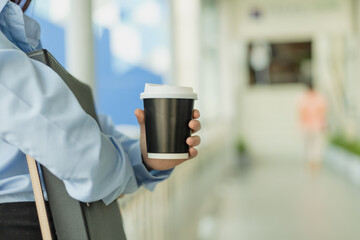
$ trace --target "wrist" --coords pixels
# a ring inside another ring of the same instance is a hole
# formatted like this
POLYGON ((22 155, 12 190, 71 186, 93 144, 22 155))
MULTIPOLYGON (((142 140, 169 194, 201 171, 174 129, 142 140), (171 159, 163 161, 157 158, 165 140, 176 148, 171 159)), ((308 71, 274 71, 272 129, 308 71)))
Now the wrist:
POLYGON ((150 172, 151 170, 155 170, 149 166, 148 165, 144 159, 143 155, 141 153, 142 162, 147 170, 150 172))

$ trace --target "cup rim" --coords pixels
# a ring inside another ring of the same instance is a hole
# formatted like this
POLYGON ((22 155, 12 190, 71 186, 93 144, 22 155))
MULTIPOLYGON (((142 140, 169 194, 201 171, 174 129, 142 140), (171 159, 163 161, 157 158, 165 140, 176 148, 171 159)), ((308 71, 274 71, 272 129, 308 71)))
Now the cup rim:
POLYGON ((197 94, 193 92, 193 88, 189 87, 160 84, 154 84, 146 83, 145 86, 144 93, 143 91, 140 95, 140 99, 157 98, 166 98, 187 99, 192 99, 197 100, 197 94))
POLYGON ((140 95, 140 99, 152 99, 156 98, 169 99, 190 99, 197 100, 197 94, 193 93, 194 94, 164 94, 146 93, 141 93, 140 95))

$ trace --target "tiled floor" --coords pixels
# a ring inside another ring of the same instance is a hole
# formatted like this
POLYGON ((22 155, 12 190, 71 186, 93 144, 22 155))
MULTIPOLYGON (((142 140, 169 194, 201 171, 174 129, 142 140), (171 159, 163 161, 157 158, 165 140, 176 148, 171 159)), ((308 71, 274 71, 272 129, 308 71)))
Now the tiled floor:
POLYGON ((211 237, 201 237, 198 239, 241 240, 360 240, 360 186, 356 186, 348 182, 336 174, 326 169, 312 174, 304 165, 295 163, 283 162, 258 164, 245 171, 235 171, 226 178, 218 187, 216 191, 216 213, 208 216, 203 228, 206 232, 206 225, 211 226, 211 237))

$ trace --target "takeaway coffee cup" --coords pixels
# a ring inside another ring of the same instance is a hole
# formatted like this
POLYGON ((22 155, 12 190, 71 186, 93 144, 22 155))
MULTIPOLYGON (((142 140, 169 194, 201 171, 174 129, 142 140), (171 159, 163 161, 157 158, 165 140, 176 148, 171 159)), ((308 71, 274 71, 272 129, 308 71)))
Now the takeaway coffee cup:
POLYGON ((145 118, 146 138, 147 144, 148 158, 157 159, 187 159, 189 147, 186 143, 186 139, 190 136, 190 129, 187 125, 192 118, 192 113, 194 105, 194 100, 196 100, 197 96, 190 87, 182 87, 165 85, 151 84, 145 84, 145 88, 144 92, 140 94, 140 98, 143 99, 144 104, 145 118))

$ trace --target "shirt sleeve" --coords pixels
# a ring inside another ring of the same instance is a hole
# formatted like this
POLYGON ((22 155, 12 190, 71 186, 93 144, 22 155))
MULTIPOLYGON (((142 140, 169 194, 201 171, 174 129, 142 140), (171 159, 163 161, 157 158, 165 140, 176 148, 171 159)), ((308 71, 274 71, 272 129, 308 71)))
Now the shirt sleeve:
MULTIPOLYGON (((63 181, 68 192, 73 198, 85 202, 101 200, 108 204, 119 195, 134 192, 142 183, 151 188, 155 183, 146 174, 140 161, 141 157, 137 151, 136 143, 131 144, 120 140, 115 136, 110 136, 102 133, 96 121, 83 111, 75 97, 57 74, 44 64, 28 58, 24 53, 11 44, 1 32, 0 35, 0 138, 5 141, 15 146, 25 153, 30 155, 63 181), (134 173, 141 173, 137 178, 134 173)), ((160 175, 154 178, 161 179, 160 175)))
MULTIPOLYGON (((125 152, 128 156, 133 168, 138 188, 142 185, 146 188, 151 191, 155 188, 156 184, 168 178, 174 169, 162 171, 154 170, 148 171, 145 166, 142 159, 139 140, 131 138, 120 132, 116 130, 116 128, 110 117, 105 115, 98 115, 99 122, 103 133, 110 137, 113 142, 115 146, 122 147, 125 152)), ((121 192, 116 192, 103 201, 107 202, 109 198, 110 199, 115 198, 121 194, 121 192)))

